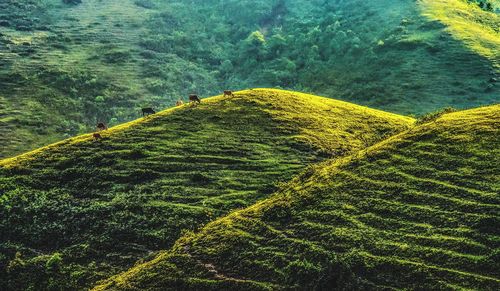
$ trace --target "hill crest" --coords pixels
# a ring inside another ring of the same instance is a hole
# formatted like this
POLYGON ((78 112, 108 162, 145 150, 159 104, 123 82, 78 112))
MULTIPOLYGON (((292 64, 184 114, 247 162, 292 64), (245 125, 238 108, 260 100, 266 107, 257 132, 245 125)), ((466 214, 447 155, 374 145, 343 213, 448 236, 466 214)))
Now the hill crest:
MULTIPOLYGON (((316 143, 321 143, 318 133, 314 133, 310 130, 317 130, 320 135, 326 130, 327 126, 321 123, 322 119, 318 112, 328 112, 333 107, 341 108, 344 110, 352 110, 354 114, 368 114, 367 117, 377 115, 393 121, 400 120, 404 120, 410 123, 414 121, 414 118, 404 116, 343 101, 309 94, 278 89, 258 88, 235 92, 235 96, 241 95, 246 97, 258 106, 262 106, 264 110, 274 115, 276 120, 280 120, 286 123, 294 122, 294 118, 303 119, 309 119, 304 123, 311 123, 303 129, 310 132, 304 135, 312 135, 308 139, 314 138, 316 143), (265 109, 266 102, 277 102, 272 100, 273 96, 280 98, 285 101, 275 106, 275 108, 269 108, 265 109), (260 93, 262 93, 268 100, 257 98, 251 99, 260 93), (284 100, 287 96, 279 96, 284 95, 289 96, 290 100, 284 100), (292 113, 287 116, 287 112, 292 113)), ((0 160, 0 166, 8 166, 22 160, 27 159, 36 154, 55 147, 74 144, 80 142, 93 140, 93 134, 89 133, 73 137, 12 157, 0 160)), ((193 108, 188 103, 180 107, 173 107, 165 109, 147 118, 141 118, 112 127, 101 133, 104 137, 109 137, 114 134, 132 127, 149 123, 168 114, 172 114, 179 110, 189 110, 193 108)), ((202 99, 204 103, 211 104, 227 100, 225 96, 219 95, 202 99)), ((333 146, 324 145, 324 150, 333 150, 333 146)), ((334 130, 338 129, 334 126, 334 130)))

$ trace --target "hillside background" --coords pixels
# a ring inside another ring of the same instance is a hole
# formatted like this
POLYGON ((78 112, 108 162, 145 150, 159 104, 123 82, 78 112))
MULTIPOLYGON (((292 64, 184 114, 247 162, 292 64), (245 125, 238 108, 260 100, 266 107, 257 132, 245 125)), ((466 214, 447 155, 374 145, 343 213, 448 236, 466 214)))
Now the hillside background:
MULTIPOLYGON (((5 157, 81 133, 90 131, 98 120, 112 125, 137 118, 142 105, 163 108, 172 105, 178 98, 194 92, 203 96, 214 95, 224 89, 238 89, 254 87, 278 87, 323 95, 403 114, 421 114, 447 106, 466 108, 498 102, 499 91, 496 81, 499 70, 498 39, 499 14, 480 9, 478 5, 459 0, 423 1, 397 0, 350 1, 322 0, 224 0, 165 1, 153 0, 93 0, 73 1, 1 0, 0 8, 0 157, 5 157)), ((497 11, 498 1, 490 1, 497 11)))

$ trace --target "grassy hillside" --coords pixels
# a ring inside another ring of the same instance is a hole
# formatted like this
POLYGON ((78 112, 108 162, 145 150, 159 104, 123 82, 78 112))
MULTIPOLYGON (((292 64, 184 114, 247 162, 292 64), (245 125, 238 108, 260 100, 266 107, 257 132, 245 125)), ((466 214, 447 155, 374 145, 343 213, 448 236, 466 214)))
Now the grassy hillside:
POLYGON ((0 2, 0 17, 3 21, 0 27, 0 107, 0 157, 6 157, 84 132, 88 132, 98 120, 114 124, 138 118, 138 110, 141 105, 159 106, 159 102, 142 85, 140 49, 139 44, 140 35, 145 33, 142 23, 147 16, 147 11, 137 6, 131 1, 85 1, 80 5, 65 5, 59 0, 36 1, 32 0, 13 1, 9 0, 0 2))
POLYGON ((500 105, 443 115, 386 140, 347 158, 327 161, 294 179, 275 195, 266 200, 211 223, 198 232, 184 235, 171 249, 156 258, 104 283, 94 290, 159 290, 174 289, 211 290, 332 289, 410 289, 425 290, 448 289, 473 290, 498 290, 500 286, 499 260, 500 242, 500 176, 500 105))
POLYGON ((431 18, 442 22, 447 26, 447 30, 456 38, 462 41, 472 50, 489 59, 497 72, 500 68, 500 15, 495 13, 484 11, 475 4, 470 4, 462 0, 443 0, 435 1, 425 0, 424 5, 425 13, 431 18))
POLYGON ((305 169, 307 165, 329 158, 346 156, 411 126, 413 119, 334 100, 285 91, 260 89, 238 92, 235 97, 216 97, 203 100, 202 104, 196 107, 186 106, 170 109, 159 114, 111 129, 103 134, 105 140, 95 142, 89 134, 74 138, 10 159, 0 161, 0 290, 82 289, 131 267, 138 260, 152 258, 157 251, 167 249, 184 233, 195 229, 235 209, 247 207, 275 192, 279 185, 305 169))
POLYGON ((152 0, 84 0, 78 5, 64 4, 62 0, 5 0, 0 3, 0 157, 6 157, 91 130, 97 121, 104 121, 114 125, 135 119, 141 106, 168 107, 179 97, 195 92, 205 96, 218 94, 221 90, 255 87, 280 87, 319 94, 397 113, 420 114, 450 105, 463 108, 499 102, 498 75, 498 15, 455 0, 438 1, 388 0, 319 1, 301 0, 223 0, 168 1, 152 0))

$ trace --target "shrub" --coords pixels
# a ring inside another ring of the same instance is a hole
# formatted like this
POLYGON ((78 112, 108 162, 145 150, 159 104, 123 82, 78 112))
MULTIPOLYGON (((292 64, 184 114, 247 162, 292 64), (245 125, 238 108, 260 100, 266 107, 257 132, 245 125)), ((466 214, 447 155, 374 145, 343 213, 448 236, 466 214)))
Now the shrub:
POLYGON ((63 0, 64 5, 65 4, 72 5, 77 5, 82 3, 82 0, 63 0))
POLYGON ((201 173, 196 173, 191 177, 191 181, 195 183, 204 185, 210 183, 211 181, 210 177, 201 173))
POLYGON ((103 60, 107 63, 111 64, 118 63, 122 63, 127 61, 127 60, 131 59, 131 53, 126 51, 112 51, 103 55, 103 60))
POLYGON ((482 9, 488 11, 493 11, 493 5, 490 1, 478 0, 468 0, 469 3, 475 3, 482 9))
POLYGON ((419 118, 418 119, 416 124, 418 125, 427 123, 435 121, 439 118, 445 114, 454 112, 458 111, 457 109, 450 107, 446 107, 446 108, 433 112, 429 113, 424 115, 419 118))
POLYGON ((137 6, 147 9, 153 9, 155 8, 155 4, 150 0, 137 0, 133 3, 137 6))
POLYGON ((289 274, 288 279, 289 283, 298 285, 304 287, 306 286, 311 287, 315 286, 318 280, 321 276, 321 268, 311 263, 306 260, 297 260, 290 263, 286 268, 289 274))
POLYGON ((57 252, 53 254, 46 263, 46 266, 47 270, 58 270, 62 262, 62 257, 60 253, 57 252))
POLYGON ((293 213, 290 204, 286 202, 278 202, 280 203, 275 203, 263 210, 263 220, 271 222, 285 222, 290 221, 293 215, 293 213))
POLYGON ((478 220, 475 225, 475 226, 481 233, 498 234, 500 231, 500 226, 499 228, 500 223, 500 219, 496 217, 492 217, 488 216, 489 217, 483 217, 479 219, 478 220))

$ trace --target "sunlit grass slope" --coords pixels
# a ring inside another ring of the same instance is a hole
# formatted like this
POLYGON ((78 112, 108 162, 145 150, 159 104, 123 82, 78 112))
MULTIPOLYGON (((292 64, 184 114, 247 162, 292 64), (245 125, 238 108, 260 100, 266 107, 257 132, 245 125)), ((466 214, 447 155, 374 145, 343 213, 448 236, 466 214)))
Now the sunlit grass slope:
POLYGON ((347 158, 325 162, 294 179, 276 195, 262 202, 211 223, 195 234, 187 234, 177 242, 173 248, 154 259, 104 283, 95 290, 163 290, 167 289, 224 290, 272 289, 329 290, 411 289, 424 290, 451 289, 498 290, 500 286, 499 256, 500 252, 500 176, 500 105, 444 115, 435 121, 418 126, 347 158))
POLYGON ((490 59, 498 72, 500 69, 500 14, 485 11, 479 8, 477 4, 471 4, 461 0, 422 0, 425 14, 431 18, 440 21, 445 24, 452 35, 463 42, 472 50, 490 59))
POLYGON ((131 267, 137 260, 151 256, 158 250, 169 249, 185 230, 193 230, 235 209, 249 206, 276 190, 280 182, 289 180, 310 164, 331 157, 341 157, 366 147, 413 124, 413 119, 325 98, 285 91, 260 89, 237 92, 235 97, 217 97, 205 99, 201 105, 194 107, 186 105, 103 132, 104 140, 97 142, 89 135, 73 138, 0 163, 0 289, 39 290, 50 288, 74 290, 92 286, 97 280, 107 278, 131 267))

